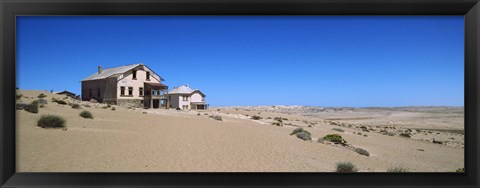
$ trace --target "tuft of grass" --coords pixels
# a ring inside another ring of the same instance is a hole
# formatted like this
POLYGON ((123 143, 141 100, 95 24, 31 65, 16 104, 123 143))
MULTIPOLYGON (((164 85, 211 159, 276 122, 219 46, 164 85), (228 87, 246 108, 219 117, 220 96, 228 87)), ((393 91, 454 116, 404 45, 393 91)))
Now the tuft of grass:
POLYGON ((408 133, 402 133, 398 135, 402 137, 410 138, 412 136, 408 133))
POLYGON ((309 141, 312 140, 311 135, 308 131, 303 131, 305 132, 299 132, 295 134, 297 138, 301 139, 305 141, 309 141))
POLYGON ((111 110, 114 111, 117 109, 114 107, 112 107, 111 110))
POLYGON ((282 127, 280 126, 283 126, 283 123, 281 122, 272 122, 272 125, 278 126, 282 127))
POLYGON ((357 172, 358 170, 359 169, 355 167, 355 165, 350 162, 338 162, 340 163, 336 163, 336 172, 343 173, 348 173, 357 172))
POLYGON ((324 140, 335 143, 347 143, 342 137, 341 135, 337 134, 329 134, 325 136, 324 135, 323 140, 324 140))
POLYGON ((38 121, 37 122, 37 126, 44 128, 64 128, 66 120, 62 117, 55 115, 42 115, 38 121))
POLYGON ((290 132, 290 135, 293 135, 300 132, 304 132, 307 131, 302 128, 297 128, 293 130, 291 134, 290 132))
POLYGON ((56 103, 63 105, 68 105, 66 104, 68 103, 63 100, 57 100, 54 102, 58 102, 56 103))
POLYGON ((340 132, 346 132, 342 129, 338 128, 332 128, 332 130, 340 132))
POLYGON ((45 98, 46 96, 46 95, 42 93, 38 95, 37 98, 45 98))
POLYGON ((254 120, 258 120, 262 119, 262 117, 255 115, 254 115, 250 118, 254 120))
POLYGON ((81 108, 79 104, 75 103, 74 103, 70 106, 74 109, 80 109, 81 108))
POLYGON ((217 115, 210 115, 212 116, 208 116, 211 118, 219 121, 223 121, 221 116, 217 115))
POLYGON ((369 152, 366 150, 362 148, 357 148, 356 147, 355 152, 361 155, 368 156, 370 156, 369 152))
POLYGON ((93 119, 93 115, 88 111, 85 110, 83 111, 78 115, 84 118, 86 118, 93 119))
POLYGON ((387 170, 387 172, 394 173, 399 173, 408 172, 408 169, 398 166, 394 167, 392 167, 387 170))
POLYGON ((39 107, 38 101, 33 101, 29 104, 24 106, 24 110, 31 113, 38 113, 38 105, 39 107))

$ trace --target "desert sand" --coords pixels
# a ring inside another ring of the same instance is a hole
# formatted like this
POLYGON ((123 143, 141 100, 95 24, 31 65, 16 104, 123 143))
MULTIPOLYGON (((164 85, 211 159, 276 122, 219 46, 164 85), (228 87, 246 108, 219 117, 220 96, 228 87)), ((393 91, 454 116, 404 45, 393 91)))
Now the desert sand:
POLYGON ((105 104, 93 103, 66 98, 67 102, 80 104, 82 109, 74 109, 69 106, 51 102, 51 97, 60 98, 65 97, 44 91, 16 90, 24 96, 16 103, 29 103, 37 98, 40 93, 46 94, 48 103, 41 108, 37 114, 21 110, 16 111, 17 119, 16 130, 17 172, 334 172, 337 162, 349 161, 356 165, 360 172, 383 172, 392 167, 402 167, 411 172, 451 172, 464 167, 463 128, 463 108, 419 108, 393 109, 315 108, 294 106, 232 107, 212 108, 208 110, 190 111, 179 111, 171 109, 133 109, 113 105, 116 110, 104 109, 105 104), (328 134, 340 134, 352 146, 366 149, 371 156, 361 155, 341 145, 318 143, 317 139, 328 134), (38 127, 36 122, 42 114, 55 114, 66 118, 66 129, 47 129, 38 127), (289 134, 297 127, 302 127, 312 134, 312 141, 305 141, 289 134), (94 119, 84 119, 78 115, 83 110, 89 110, 93 115, 94 119), (271 125, 275 117, 287 118, 283 122, 284 126, 271 125), (399 136, 399 134, 410 130, 411 138, 399 136), (210 118, 211 115, 221 115, 222 121, 210 118), (261 120, 250 119, 254 115, 261 116, 261 120), (344 132, 333 131, 332 128, 342 129, 344 132))

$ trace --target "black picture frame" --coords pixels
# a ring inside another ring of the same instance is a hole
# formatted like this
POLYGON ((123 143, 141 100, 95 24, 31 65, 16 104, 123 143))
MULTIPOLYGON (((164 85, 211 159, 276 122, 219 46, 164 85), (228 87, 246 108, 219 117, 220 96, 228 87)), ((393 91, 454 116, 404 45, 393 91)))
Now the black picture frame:
POLYGON ((316 0, 206 0, 202 1, 188 0, 106 0, 102 1, 84 0, 0 0, 1 39, 0 54, 1 59, 0 94, 0 118, 1 122, 0 137, 0 187, 194 187, 211 187, 215 186, 238 187, 397 187, 479 187, 479 120, 479 86, 480 6, 477 0, 316 0), (464 15, 465 21, 465 173, 408 173, 404 174, 370 173, 340 174, 330 173, 15 173, 15 166, 15 21, 15 17, 21 15, 464 15))

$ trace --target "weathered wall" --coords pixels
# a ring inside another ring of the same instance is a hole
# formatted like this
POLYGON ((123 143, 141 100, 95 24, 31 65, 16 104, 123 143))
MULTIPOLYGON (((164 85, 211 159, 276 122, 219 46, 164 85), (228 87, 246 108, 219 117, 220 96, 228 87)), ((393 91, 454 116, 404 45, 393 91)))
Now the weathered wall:
POLYGON ((143 102, 142 104, 142 99, 117 99, 116 104, 117 102, 117 105, 126 107, 130 107, 143 108, 144 106, 143 102))
POLYGON ((191 100, 189 101, 194 102, 204 102, 203 97, 200 93, 195 93, 197 92, 193 93, 191 96, 191 100))
POLYGON ((150 81, 146 80, 146 71, 139 69, 137 69, 136 78, 136 80, 133 79, 133 75, 132 70, 128 71, 124 73, 122 78, 118 81, 118 84, 116 90, 117 91, 116 95, 118 99, 144 99, 142 98, 144 97, 139 95, 139 88, 144 88, 144 82, 153 83, 159 83, 161 82, 157 80, 151 76, 150 77, 150 81), (125 95, 128 95, 128 87, 133 87, 133 91, 132 96, 121 96, 121 86, 125 86, 125 95))

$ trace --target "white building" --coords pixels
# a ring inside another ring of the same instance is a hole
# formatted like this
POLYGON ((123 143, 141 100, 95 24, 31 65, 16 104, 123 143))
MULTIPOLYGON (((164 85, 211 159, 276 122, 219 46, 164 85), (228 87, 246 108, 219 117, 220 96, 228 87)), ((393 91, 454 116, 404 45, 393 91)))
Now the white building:
POLYGON ((187 85, 183 85, 178 87, 174 87, 174 89, 168 92, 168 103, 170 108, 178 108, 186 110, 189 109, 206 109, 208 108, 208 104, 206 104, 205 99, 206 95, 201 92, 200 90, 196 89, 195 90, 190 88, 188 84, 187 85))

